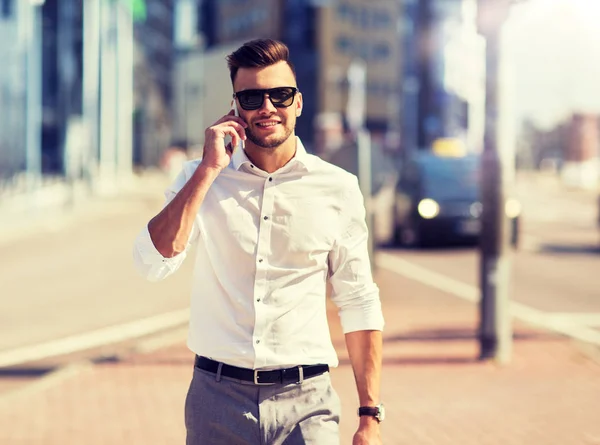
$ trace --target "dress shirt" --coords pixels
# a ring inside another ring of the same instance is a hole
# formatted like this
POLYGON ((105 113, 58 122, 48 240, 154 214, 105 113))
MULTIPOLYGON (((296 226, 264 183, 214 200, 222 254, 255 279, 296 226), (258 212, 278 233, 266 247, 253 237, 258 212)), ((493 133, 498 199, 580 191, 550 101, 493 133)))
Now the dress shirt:
MULTIPOLYGON (((209 189, 198 213, 185 251, 172 258, 165 258, 155 249, 146 226, 135 240, 134 259, 137 269, 148 279, 154 281, 164 279, 180 267, 192 243, 197 244, 190 312, 188 347, 195 353, 235 366, 257 369, 271 369, 321 363, 338 366, 338 359, 329 334, 326 306, 326 282, 330 280, 332 301, 338 306, 343 331, 382 330, 384 324, 378 288, 373 281, 367 245, 368 236, 363 198, 355 176, 307 152, 298 137, 296 154, 285 166, 272 173, 267 173, 251 163, 243 150, 236 150, 228 167, 221 172, 209 189)), ((186 163, 182 172, 165 193, 167 203, 174 197, 192 175, 201 161, 195 160, 186 163)))

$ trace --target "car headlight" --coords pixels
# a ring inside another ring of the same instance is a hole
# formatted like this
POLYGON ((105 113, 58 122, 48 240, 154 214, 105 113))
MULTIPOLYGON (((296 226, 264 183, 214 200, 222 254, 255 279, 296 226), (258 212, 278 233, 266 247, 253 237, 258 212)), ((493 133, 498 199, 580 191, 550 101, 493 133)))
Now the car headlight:
POLYGON ((470 205, 469 211, 470 215, 475 218, 479 218, 480 217, 482 213, 483 207, 481 202, 476 202, 470 205))
POLYGON ((512 198, 510 198, 506 200, 505 205, 505 213, 508 218, 515 218, 519 216, 521 212, 521 206, 520 202, 516 199, 512 198))
POLYGON ((439 213, 440 208, 438 203, 432 199, 427 198, 420 201, 417 208, 419 214, 422 218, 427 219, 431 219, 436 217, 439 213))

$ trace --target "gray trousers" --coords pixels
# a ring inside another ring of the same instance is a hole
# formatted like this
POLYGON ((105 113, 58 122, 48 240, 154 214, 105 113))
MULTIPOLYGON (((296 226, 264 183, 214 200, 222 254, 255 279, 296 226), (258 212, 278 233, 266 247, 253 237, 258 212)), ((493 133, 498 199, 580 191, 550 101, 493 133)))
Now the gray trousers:
POLYGON ((339 445, 339 417, 341 409, 339 397, 331 385, 329 372, 305 380, 299 384, 278 384, 267 386, 258 386, 253 383, 216 375, 206 371, 195 368, 185 403, 185 422, 187 433, 186 445, 339 445))

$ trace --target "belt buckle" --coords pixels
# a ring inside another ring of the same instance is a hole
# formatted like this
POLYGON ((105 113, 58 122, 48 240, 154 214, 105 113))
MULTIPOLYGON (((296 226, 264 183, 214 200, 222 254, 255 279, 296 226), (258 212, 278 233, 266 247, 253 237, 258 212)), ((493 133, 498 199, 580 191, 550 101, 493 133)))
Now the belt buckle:
POLYGON ((303 366, 298 366, 299 374, 299 380, 295 383, 300 384, 304 381, 304 373, 303 366))
POLYGON ((266 386, 274 385, 275 383, 276 382, 271 382, 261 383, 258 378, 259 376, 259 370, 254 370, 254 383, 255 385, 266 386))

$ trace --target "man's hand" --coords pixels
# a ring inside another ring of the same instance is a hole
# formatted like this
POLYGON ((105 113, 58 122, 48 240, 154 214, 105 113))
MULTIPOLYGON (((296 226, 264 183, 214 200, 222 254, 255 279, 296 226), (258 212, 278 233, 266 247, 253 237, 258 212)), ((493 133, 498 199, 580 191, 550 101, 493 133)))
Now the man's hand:
POLYGON ((357 431, 353 437, 352 445, 382 445, 379 423, 375 418, 361 417, 359 427, 357 431))
POLYGON ((240 117, 234 116, 233 109, 230 113, 220 119, 205 131, 205 141, 201 165, 210 169, 214 169, 219 172, 228 166, 234 149, 238 144, 240 140, 246 140, 245 128, 247 128, 247 124, 240 117), (232 143, 225 147, 225 137, 229 135, 232 139, 232 143))

